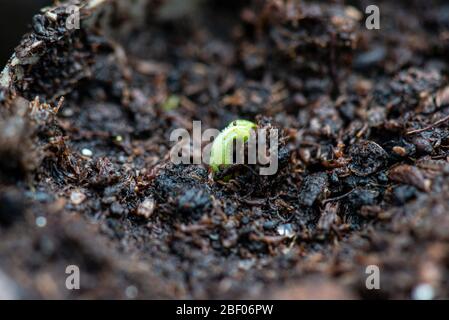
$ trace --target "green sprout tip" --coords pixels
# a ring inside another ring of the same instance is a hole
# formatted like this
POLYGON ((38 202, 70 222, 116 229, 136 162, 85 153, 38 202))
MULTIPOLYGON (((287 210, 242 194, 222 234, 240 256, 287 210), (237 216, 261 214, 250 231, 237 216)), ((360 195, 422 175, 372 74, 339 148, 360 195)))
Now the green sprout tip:
POLYGON ((252 130, 258 126, 251 121, 243 120, 235 120, 230 123, 226 128, 221 131, 212 144, 209 162, 210 167, 212 168, 213 172, 219 171, 221 166, 229 165, 233 163, 233 144, 234 140, 239 140, 245 143, 249 138, 252 130))

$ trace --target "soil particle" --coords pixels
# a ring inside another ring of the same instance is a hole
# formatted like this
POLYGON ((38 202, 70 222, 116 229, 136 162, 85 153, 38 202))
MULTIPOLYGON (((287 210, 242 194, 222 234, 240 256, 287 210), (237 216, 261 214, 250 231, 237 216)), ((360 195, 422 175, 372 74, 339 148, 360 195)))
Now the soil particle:
POLYGON ((70 198, 71 202, 75 205, 79 205, 80 204, 86 199, 86 195, 83 193, 79 191, 73 191, 70 196, 70 198))
POLYGON ((400 165, 395 167, 389 171, 389 178, 393 181, 411 185, 423 191, 429 191, 430 187, 430 181, 425 179, 421 171, 417 167, 408 165, 400 165))
POLYGON ((7 227, 11 226, 14 223, 22 219, 23 219, 26 207, 23 198, 17 191, 13 190, 4 189, 0 189, 0 226, 7 227))
POLYGON ((325 190, 328 185, 328 177, 326 173, 318 173, 307 176, 303 182, 302 182, 299 194, 299 203, 304 206, 311 207, 315 201, 325 190))
POLYGON ((155 201, 152 197, 148 197, 139 205, 137 210, 136 213, 137 215, 142 216, 147 219, 150 218, 154 211, 156 206, 155 201))
POLYGON ((357 143, 351 146, 349 150, 349 154, 351 157, 351 162, 348 168, 358 176, 364 177, 372 174, 376 172, 384 166, 385 166, 386 162, 388 156, 386 152, 381 146, 376 143, 372 141, 362 141, 364 142, 357 143))

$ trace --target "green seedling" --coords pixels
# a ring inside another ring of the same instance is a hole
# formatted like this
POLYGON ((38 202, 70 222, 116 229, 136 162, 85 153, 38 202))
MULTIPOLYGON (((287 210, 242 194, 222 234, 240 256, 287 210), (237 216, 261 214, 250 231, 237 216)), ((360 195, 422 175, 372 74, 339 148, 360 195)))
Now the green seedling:
POLYGON ((214 141, 211 150, 210 158, 209 163, 213 171, 214 172, 218 172, 221 167, 233 164, 233 145, 235 140, 246 142, 249 138, 252 130, 258 126, 251 121, 243 120, 235 120, 228 125, 225 129, 221 131, 214 141))
POLYGON ((172 95, 168 97, 167 100, 163 103, 162 108, 165 111, 170 111, 178 108, 180 104, 181 100, 180 99, 177 95, 172 95))

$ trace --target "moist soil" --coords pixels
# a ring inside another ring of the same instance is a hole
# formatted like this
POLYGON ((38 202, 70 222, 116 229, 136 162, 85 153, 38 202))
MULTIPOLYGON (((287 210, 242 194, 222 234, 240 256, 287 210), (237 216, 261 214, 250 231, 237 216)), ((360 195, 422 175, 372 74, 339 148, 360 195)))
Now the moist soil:
POLYGON ((17 298, 166 298, 199 299, 264 298, 407 299, 425 297, 449 299, 449 5, 444 1, 380 1, 381 30, 367 30, 364 12, 370 1, 258 1, 192 1, 184 9, 158 1, 107 1, 99 7, 83 7, 81 30, 66 29, 66 3, 47 9, 33 19, 31 32, 25 36, 8 65, 0 90, 0 273, 0 288, 17 298), (203 129, 221 129, 237 118, 280 129, 279 171, 273 176, 260 176, 254 166, 232 166, 233 175, 213 175, 208 165, 172 164, 170 135, 176 128, 192 129, 192 121, 201 120, 203 129), (78 265, 81 275, 80 290, 66 290, 66 269, 68 265, 78 265), (366 282, 368 265, 379 266, 380 290, 368 290, 366 282))

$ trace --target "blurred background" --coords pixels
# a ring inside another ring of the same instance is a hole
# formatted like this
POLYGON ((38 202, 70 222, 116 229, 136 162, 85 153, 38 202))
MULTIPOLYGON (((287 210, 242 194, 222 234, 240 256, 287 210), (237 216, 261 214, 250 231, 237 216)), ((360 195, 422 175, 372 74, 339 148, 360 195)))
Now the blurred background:
POLYGON ((32 17, 41 8, 52 3, 52 0, 0 0, 0 72, 13 52, 14 48, 18 45, 21 38, 29 29, 32 17))

